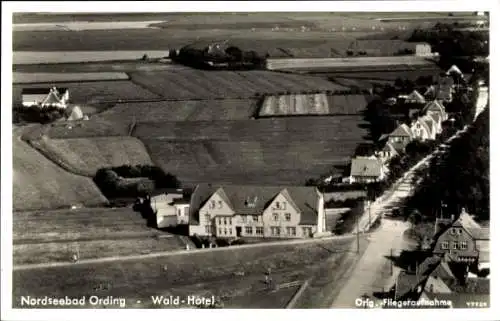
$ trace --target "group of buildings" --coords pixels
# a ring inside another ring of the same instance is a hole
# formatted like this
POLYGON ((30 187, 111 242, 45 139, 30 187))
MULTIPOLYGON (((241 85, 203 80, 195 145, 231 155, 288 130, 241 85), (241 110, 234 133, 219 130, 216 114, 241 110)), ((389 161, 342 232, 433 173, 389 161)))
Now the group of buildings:
POLYGON ((395 156, 404 154, 406 146, 412 141, 416 140, 420 141, 433 140, 442 132, 442 123, 448 119, 448 115, 445 108, 444 103, 448 103, 452 101, 456 86, 460 86, 454 83, 452 75, 464 76, 456 66, 452 66, 447 73, 447 77, 441 78, 438 85, 430 85, 423 95, 416 90, 407 95, 401 95, 397 98, 388 99, 388 104, 396 104, 398 100, 404 104, 411 104, 412 108, 409 109, 410 119, 409 123, 400 123, 397 128, 390 133, 382 135, 378 141, 383 146, 371 156, 356 156, 351 161, 351 168, 349 177, 343 180, 352 183, 368 183, 380 181, 384 179, 388 173, 387 163, 395 156))
POLYGON ((84 115, 82 109, 78 106, 69 104, 70 96, 68 88, 58 88, 54 87, 48 88, 44 87, 42 88, 24 88, 21 93, 22 106, 26 108, 37 108, 41 110, 48 108, 56 108, 65 110, 65 115, 64 120, 75 120, 88 119, 88 116, 84 115))
POLYGON ((253 237, 262 238, 304 238, 327 235, 323 194, 315 187, 297 186, 268 186, 199 184, 187 198, 181 192, 165 193, 148 197, 147 201, 156 217, 158 228, 187 224, 189 228, 189 235, 223 238, 253 237))
MULTIPOLYGON (((420 264, 409 267, 398 275, 394 289, 394 296, 396 300, 431 301, 448 302, 452 303, 454 308, 469 308, 473 306, 467 306, 467 302, 480 302, 489 305, 490 282, 489 277, 489 244, 490 240, 489 229, 482 227, 474 221, 473 217, 463 209, 458 218, 452 217, 448 219, 437 219, 434 236, 430 243, 424 246, 424 250, 429 251, 430 255, 420 264)), ((477 308, 486 306, 474 306, 477 308)))

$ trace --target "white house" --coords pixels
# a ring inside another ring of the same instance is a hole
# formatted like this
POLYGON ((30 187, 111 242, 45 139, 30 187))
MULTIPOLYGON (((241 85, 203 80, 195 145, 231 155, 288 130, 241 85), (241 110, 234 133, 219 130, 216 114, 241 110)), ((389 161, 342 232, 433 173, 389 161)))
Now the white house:
POLYGON ((426 102, 426 101, 423 95, 418 92, 418 91, 415 90, 405 97, 405 103, 412 103, 425 104, 426 102))
POLYGON ((176 193, 162 193, 151 197, 150 200, 151 208, 156 215, 158 228, 163 228, 171 226, 175 226, 184 224, 188 224, 189 218, 189 202, 183 198, 183 194, 178 192, 176 193))
POLYGON ((447 120, 448 118, 444 105, 439 101, 437 99, 426 104, 423 110, 424 110, 425 114, 429 115, 436 114, 441 118, 441 122, 447 120))
POLYGON ((49 107, 66 108, 67 103, 69 99, 69 93, 68 89, 64 88, 59 88, 54 87, 50 88, 24 88, 22 91, 22 106, 27 107, 37 106, 41 108, 49 107))
POLYGON ((415 54, 415 55, 421 57, 425 57, 432 56, 432 48, 430 44, 426 43, 418 43, 417 45, 416 43, 415 54))

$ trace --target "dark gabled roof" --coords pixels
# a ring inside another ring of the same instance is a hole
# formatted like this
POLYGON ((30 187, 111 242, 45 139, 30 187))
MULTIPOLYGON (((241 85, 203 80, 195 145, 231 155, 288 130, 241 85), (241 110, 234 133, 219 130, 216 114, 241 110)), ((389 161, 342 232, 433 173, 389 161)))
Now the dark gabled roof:
POLYGON ((410 128, 405 124, 401 124, 401 125, 397 127, 394 131, 389 134, 389 136, 397 136, 412 137, 412 134, 410 128))
POLYGON ((317 221, 318 191, 315 187, 297 186, 265 186, 243 185, 221 185, 200 184, 196 188, 191 198, 190 209, 190 218, 191 224, 198 224, 198 215, 199 210, 214 193, 220 189, 225 194, 223 198, 227 198, 228 205, 238 214, 253 215, 261 214, 274 199, 278 194, 282 193, 291 202, 297 206, 301 213, 301 219, 300 224, 309 225, 315 225, 317 221), (247 201, 253 202, 255 199, 255 205, 251 207, 246 205, 247 201))
POLYGON ((401 272, 398 276, 397 280, 397 284, 395 288, 395 295, 396 299, 400 299, 407 298, 410 294, 416 290, 418 286, 423 284, 427 280, 427 276, 412 274, 405 272, 401 272))

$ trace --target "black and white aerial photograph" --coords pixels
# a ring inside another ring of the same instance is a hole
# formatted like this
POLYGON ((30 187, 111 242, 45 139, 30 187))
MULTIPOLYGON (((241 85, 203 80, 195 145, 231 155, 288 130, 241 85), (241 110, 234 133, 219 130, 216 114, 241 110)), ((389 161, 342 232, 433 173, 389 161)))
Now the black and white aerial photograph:
POLYGON ((385 6, 378 10, 335 11, 338 5, 316 3, 317 11, 287 11, 287 1, 267 13, 266 3, 244 12, 245 3, 218 3, 218 11, 174 10, 165 2, 120 12, 120 5, 108 2, 107 10, 98 11, 100 3, 75 8, 38 3, 39 11, 10 9, 12 47, 11 68, 9 83, 2 82, 2 136, 12 134, 12 175, 2 175, 12 190, 7 210, 2 205, 2 225, 8 216, 8 235, 2 227, 2 243, 9 243, 9 266, 1 271, 10 284, 11 301, 1 306, 14 311, 87 309, 330 309, 441 310, 459 309, 489 312, 490 296, 490 19, 490 11, 448 9, 412 11, 385 6))

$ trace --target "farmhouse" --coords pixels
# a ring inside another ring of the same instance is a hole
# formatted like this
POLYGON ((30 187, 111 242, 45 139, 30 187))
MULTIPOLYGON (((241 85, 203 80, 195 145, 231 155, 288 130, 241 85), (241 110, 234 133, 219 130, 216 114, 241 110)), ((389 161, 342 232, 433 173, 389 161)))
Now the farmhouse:
POLYGON ((430 116, 435 115, 436 115, 440 118, 441 122, 445 121, 449 118, 442 103, 438 100, 434 100, 426 104, 423 110, 425 114, 430 116))
POLYGON ((54 87, 50 88, 24 88, 22 91, 22 105, 25 107, 29 107, 36 106, 41 108, 50 107, 66 108, 66 105, 69 99, 69 93, 68 89, 64 88, 59 88, 54 87))
POLYGON ((357 183, 367 183, 376 182, 384 179, 387 172, 387 169, 381 160, 376 157, 373 156, 369 157, 357 157, 351 160, 351 168, 350 175, 348 181, 351 183, 359 182, 357 183))
POLYGON ((223 237, 243 237, 304 238, 320 235, 325 232, 325 225, 324 202, 323 196, 315 187, 230 185, 222 185, 200 184, 195 189, 191 197, 189 213, 190 213, 189 234, 193 235, 223 237))
POLYGON ((426 101, 423 95, 418 92, 418 91, 415 90, 409 94, 405 99, 405 103, 424 104, 426 103, 426 101))
POLYGON ((432 132, 430 126, 433 126, 433 122, 431 119, 430 123, 423 118, 425 117, 419 117, 419 118, 412 122, 411 127, 410 126, 413 136, 413 138, 422 141, 431 139, 435 139, 435 133, 433 137, 432 132))
POLYGON ((415 55, 421 57, 425 57, 432 56, 432 48, 430 44, 426 43, 417 43, 415 47, 415 55))
POLYGON ((433 254, 444 257, 446 261, 456 262, 463 262, 469 264, 489 263, 489 228, 483 228, 475 222, 473 218, 463 209, 456 221, 452 215, 449 225, 435 236, 436 240, 434 245, 433 254))
POLYGON ((413 134, 411 129, 405 124, 400 124, 394 131, 387 135, 388 139, 388 142, 399 152, 404 152, 405 148, 408 143, 410 143, 413 138, 413 134))
POLYGON ((380 149, 377 153, 378 158, 382 160, 385 163, 395 156, 399 155, 398 151, 397 151, 391 143, 387 141, 381 150, 380 149))

